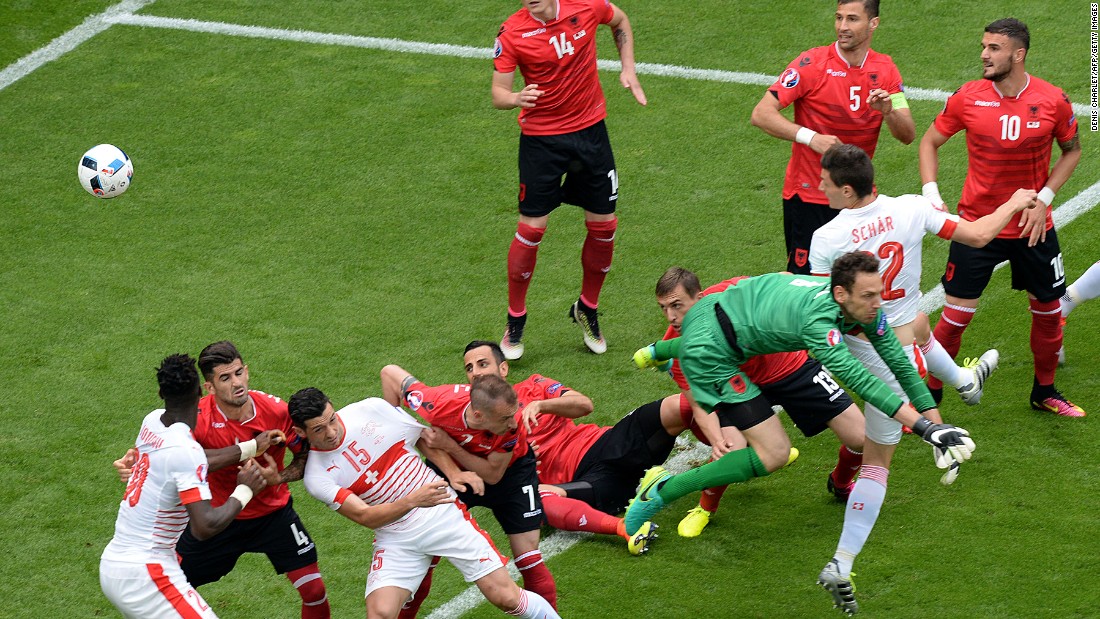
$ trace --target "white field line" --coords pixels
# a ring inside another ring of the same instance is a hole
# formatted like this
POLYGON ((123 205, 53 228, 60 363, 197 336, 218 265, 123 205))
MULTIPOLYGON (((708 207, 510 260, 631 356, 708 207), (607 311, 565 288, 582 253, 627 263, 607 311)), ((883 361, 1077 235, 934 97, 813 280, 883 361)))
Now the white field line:
POLYGON ((98 14, 89 16, 79 25, 56 38, 43 47, 27 55, 0 71, 0 91, 47 63, 59 58, 64 54, 71 51, 84 42, 113 25, 113 18, 138 10, 150 4, 156 0, 125 0, 98 14))
MULTIPOLYGON (((97 15, 90 16, 80 25, 0 71, 0 91, 48 62, 56 59, 114 24, 183 30, 203 33, 356 47, 388 51, 481 59, 491 59, 491 50, 487 48, 406 41, 401 40, 238 25, 216 22, 137 15, 132 13, 156 0, 126 0, 97 15)), ((637 63, 636 69, 639 74, 673 77, 684 79, 764 86, 774 83, 775 77, 760 73, 738 72, 649 63, 637 63)), ((1076 196, 1054 211, 1055 222, 1060 228, 1100 203, 1100 181, 1076 196)), ((456 617, 479 605, 483 599, 475 586, 433 611, 429 619, 456 617)), ((556 532, 539 544, 545 560, 569 549, 589 533, 556 532)), ((699 443, 672 457, 667 466, 673 473, 685 470, 691 461, 706 460, 708 449, 699 443)), ((908 99, 926 101, 945 101, 951 93, 942 90, 907 87, 906 92, 908 99)), ((921 309, 926 312, 935 311, 943 304, 942 286, 938 286, 922 298, 921 309)), ((599 60, 599 70, 619 71, 622 65, 616 60, 599 60)), ((1086 115, 1095 111, 1089 106, 1074 104, 1076 114, 1086 115)), ((518 579, 518 572, 509 564, 512 577, 518 579)), ((688 444, 686 440, 677 440, 681 447, 688 444)))
MULTIPOLYGON (((449 619, 460 616, 486 601, 476 586, 470 586, 465 591, 434 610, 426 619, 449 619)), ((663 466, 672 473, 679 473, 691 467, 694 462, 706 461, 710 454, 710 449, 700 443, 692 442, 681 436, 676 441, 677 447, 682 449, 663 466)), ((540 542, 540 550, 545 561, 556 555, 564 552, 583 539, 593 535, 589 533, 556 531, 540 542)), ((508 569, 514 580, 519 580, 519 573, 510 561, 508 569)), ((626 553, 625 540, 622 551, 626 553)))

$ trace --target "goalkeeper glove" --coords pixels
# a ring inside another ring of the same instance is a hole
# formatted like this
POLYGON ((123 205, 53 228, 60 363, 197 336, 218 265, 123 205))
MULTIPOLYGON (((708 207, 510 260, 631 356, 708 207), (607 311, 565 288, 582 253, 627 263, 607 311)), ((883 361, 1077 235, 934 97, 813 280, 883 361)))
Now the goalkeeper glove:
POLYGON ((923 417, 913 425, 913 431, 934 447, 934 457, 938 468, 947 469, 954 463, 960 463, 969 459, 976 447, 974 442, 970 437, 967 430, 947 424, 935 424, 923 417))
POLYGON ((656 353, 654 344, 650 344, 637 350, 633 356, 633 360, 636 366, 640 369, 655 368, 659 366, 662 362, 655 358, 656 353))

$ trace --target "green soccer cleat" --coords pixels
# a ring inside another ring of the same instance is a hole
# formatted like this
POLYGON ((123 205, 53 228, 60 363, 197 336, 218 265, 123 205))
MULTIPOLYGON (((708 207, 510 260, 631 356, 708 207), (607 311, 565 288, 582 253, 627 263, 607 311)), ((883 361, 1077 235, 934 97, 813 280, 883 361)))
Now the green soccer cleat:
POLYGON ((648 544, 652 539, 656 539, 658 536, 656 532, 659 527, 655 524, 647 521, 642 525, 640 529, 627 540, 627 545, 629 553, 636 556, 644 554, 649 550, 648 544))
POLYGON ((678 526, 677 533, 682 537, 689 538, 698 537, 709 523, 712 513, 700 506, 697 506, 688 512, 687 516, 682 519, 678 526))
POLYGON ((664 501, 657 492, 657 486, 670 478, 671 474, 658 465, 648 470, 643 478, 638 492, 635 498, 630 504, 624 517, 626 533, 632 536, 639 531, 646 522, 652 520, 652 516, 665 507, 664 501))

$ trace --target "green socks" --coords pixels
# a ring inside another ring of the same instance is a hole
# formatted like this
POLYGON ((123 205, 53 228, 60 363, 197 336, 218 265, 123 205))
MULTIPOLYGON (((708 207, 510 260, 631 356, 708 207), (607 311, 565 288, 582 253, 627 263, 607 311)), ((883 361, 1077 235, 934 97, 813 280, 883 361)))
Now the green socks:
POLYGON ((766 476, 768 472, 751 446, 726 454, 720 459, 671 477, 658 489, 658 493, 666 504, 690 493, 726 484, 743 482, 753 478, 766 476))

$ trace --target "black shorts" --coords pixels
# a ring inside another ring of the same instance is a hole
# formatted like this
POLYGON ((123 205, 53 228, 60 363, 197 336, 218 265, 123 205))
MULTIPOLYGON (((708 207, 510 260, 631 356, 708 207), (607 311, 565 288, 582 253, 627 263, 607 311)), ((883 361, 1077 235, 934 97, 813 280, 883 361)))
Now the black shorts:
POLYGON ((816 359, 808 359, 799 369, 779 381, 765 385, 757 385, 771 404, 781 406, 805 437, 812 437, 827 429, 827 423, 848 408, 854 402, 842 387, 841 389, 816 359))
MULTIPOLYGON (((500 525, 505 534, 512 535, 539 529, 543 520, 543 508, 538 488, 539 484, 536 469, 536 460, 531 450, 526 454, 509 465, 500 481, 493 485, 485 484, 485 495, 478 495, 468 491, 458 493, 459 499, 468 506, 479 506, 489 508, 500 525)), ((435 469, 434 465, 429 462, 429 466, 435 469)))
POLYGON ((796 274, 811 274, 808 257, 813 234, 816 230, 836 217, 839 211, 824 204, 805 202, 797 194, 783 201, 784 234, 788 259, 786 270, 796 274))
POLYGON ((317 552, 314 544, 293 507, 292 499, 286 506, 265 516, 249 519, 236 519, 222 532, 204 541, 196 540, 189 525, 180 537, 176 549, 181 561, 181 567, 189 583, 196 587, 217 581, 231 571, 240 557, 245 553, 265 553, 277 573, 281 574, 305 567, 317 562, 317 552))
POLYGON ((714 414, 718 415, 720 426, 725 427, 733 426, 742 431, 749 429, 775 415, 769 400, 762 394, 749 400, 736 403, 718 402, 715 408, 714 414))
POLYGON ((989 282, 996 265, 1006 260, 1010 263, 1012 275, 1012 289, 1028 291, 1041 302, 1049 302, 1060 298, 1065 292, 1065 275, 1062 256, 1055 231, 1052 227, 1046 234, 1046 240, 1033 247, 1027 247, 1028 239, 995 239, 983 248, 975 248, 956 242, 951 242, 946 270, 941 280, 946 294, 963 299, 978 299, 989 282))
POLYGON ((538 136, 521 135, 519 149, 519 210, 522 215, 536 217, 548 215, 563 202, 581 207, 587 211, 598 214, 610 214, 615 212, 618 198, 618 179, 613 154, 605 124, 602 120, 582 130, 560 135, 538 136))
POLYGON ((592 496, 583 499, 595 508, 607 513, 616 514, 623 510, 634 496, 638 483, 648 468, 665 462, 675 443, 675 437, 668 434, 661 422, 661 399, 637 408, 622 419, 600 437, 588 450, 579 463, 574 476, 574 482, 586 482, 592 486, 592 496))

